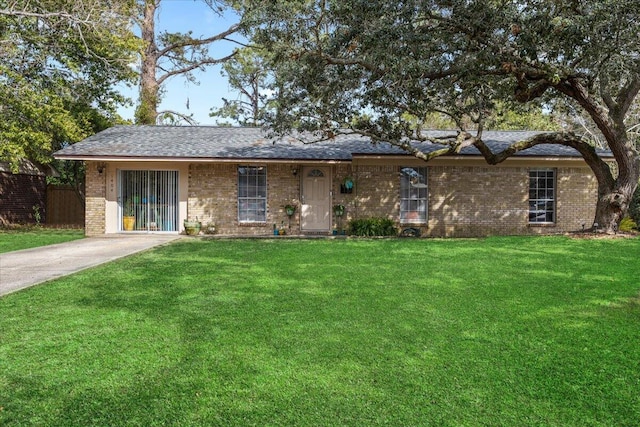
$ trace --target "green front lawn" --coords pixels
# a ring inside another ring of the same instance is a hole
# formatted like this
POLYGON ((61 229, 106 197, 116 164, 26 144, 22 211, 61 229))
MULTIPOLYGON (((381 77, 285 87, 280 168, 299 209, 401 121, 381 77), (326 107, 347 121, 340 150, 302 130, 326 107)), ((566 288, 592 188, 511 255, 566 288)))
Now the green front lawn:
POLYGON ((184 240, 60 280, 0 298, 0 425, 93 426, 373 426, 636 426, 640 417, 640 240, 575 240, 559 238, 495 238, 480 240, 184 240))
POLYGON ((0 229, 0 253, 7 252, 60 243, 80 239, 84 237, 84 229, 55 229, 35 227, 26 227, 12 230, 6 229, 0 229))

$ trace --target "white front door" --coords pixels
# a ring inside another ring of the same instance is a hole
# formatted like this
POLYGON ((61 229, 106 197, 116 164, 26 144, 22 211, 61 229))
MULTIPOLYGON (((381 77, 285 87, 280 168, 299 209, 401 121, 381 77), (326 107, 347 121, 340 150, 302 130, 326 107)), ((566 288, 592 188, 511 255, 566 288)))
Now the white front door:
POLYGON ((331 228, 331 179, 329 167, 303 167, 302 188, 301 225, 302 231, 309 231, 328 232, 331 228))

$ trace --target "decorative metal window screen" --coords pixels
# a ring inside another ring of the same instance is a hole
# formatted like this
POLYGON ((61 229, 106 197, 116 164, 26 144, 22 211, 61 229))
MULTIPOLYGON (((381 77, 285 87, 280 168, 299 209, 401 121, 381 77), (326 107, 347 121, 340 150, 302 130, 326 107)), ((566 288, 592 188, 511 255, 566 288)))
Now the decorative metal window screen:
POLYGON ((238 169, 238 220, 243 223, 266 222, 267 181, 267 173, 265 167, 258 167, 240 166, 238 169))
POLYGON ((427 177, 427 167, 402 167, 400 171, 400 219, 401 223, 411 224, 412 223, 417 224, 426 223, 427 219, 428 194, 427 177))
POLYGON ((556 174, 554 169, 534 169, 529 171, 529 223, 554 223, 556 210, 555 205, 556 196, 555 192, 556 182, 556 174))
POLYGON ((119 228, 123 231, 122 216, 132 212, 135 217, 135 223, 134 230, 143 231, 178 231, 178 171, 128 170, 119 170, 119 193, 120 223, 119 228))

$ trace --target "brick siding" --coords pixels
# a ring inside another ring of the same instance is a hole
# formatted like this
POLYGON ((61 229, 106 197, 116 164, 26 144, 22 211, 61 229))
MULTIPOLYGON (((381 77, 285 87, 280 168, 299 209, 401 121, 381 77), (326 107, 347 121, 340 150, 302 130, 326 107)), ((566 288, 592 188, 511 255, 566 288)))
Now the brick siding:
POLYGON ((105 233, 105 202, 106 186, 105 173, 99 175, 95 162, 87 162, 86 169, 86 185, 85 190, 86 194, 85 205, 86 212, 85 219, 85 234, 88 236, 100 235, 105 233))
POLYGON ((296 234, 300 233, 299 211, 291 219, 291 230, 289 230, 289 219, 284 210, 284 205, 291 204, 299 205, 300 183, 299 174, 293 175, 292 170, 297 168, 287 164, 275 164, 263 165, 267 170, 267 215, 265 223, 240 224, 238 220, 237 195, 237 172, 238 164, 192 164, 189 169, 189 179, 188 216, 190 220, 198 219, 204 225, 214 222, 219 234, 234 235, 260 235, 273 234, 273 223, 280 227, 283 222, 289 233, 296 234))
MULTIPOLYGON (((522 161, 514 162, 510 165, 489 166, 479 161, 460 161, 434 162, 427 164, 397 159, 393 161, 371 160, 339 163, 331 165, 333 205, 340 203, 346 206, 346 214, 340 225, 345 226, 350 219, 379 216, 394 219, 400 229, 416 224, 399 224, 400 166, 427 166, 428 176, 428 219, 426 224, 420 226, 423 236, 446 237, 465 237, 495 235, 556 233, 579 230, 582 224, 590 225, 594 217, 598 183, 589 169, 575 162, 551 162, 538 161, 530 166, 522 161), (529 171, 531 167, 554 167, 556 171, 556 223, 549 225, 533 225, 528 223, 529 171), (355 186, 351 194, 343 194, 339 188, 347 176, 354 178, 355 186)), ((204 224, 215 223, 218 234, 245 236, 273 235, 273 224, 284 224, 289 234, 300 234, 300 208, 291 219, 291 229, 284 207, 287 203, 300 206, 301 174, 302 166, 289 164, 250 164, 250 166, 265 166, 267 171, 267 211, 265 223, 243 224, 238 223, 237 198, 237 168, 247 163, 191 163, 188 172, 187 219, 197 219, 204 224)), ((87 167, 86 232, 89 236, 105 232, 105 180, 89 162, 87 167)), ((337 222, 333 217, 332 222, 335 226, 337 222)))
POLYGON ((558 233, 580 229, 582 223, 590 224, 594 218, 597 189, 597 182, 588 168, 557 168, 557 178, 556 223, 551 225, 533 225, 528 222, 529 167, 455 166, 428 166, 428 222, 422 226, 399 223, 399 203, 400 185, 399 166, 357 166, 357 194, 354 200, 356 217, 385 217, 395 220, 399 228, 416 227, 421 229, 422 235, 438 237, 467 237, 497 235, 558 233))

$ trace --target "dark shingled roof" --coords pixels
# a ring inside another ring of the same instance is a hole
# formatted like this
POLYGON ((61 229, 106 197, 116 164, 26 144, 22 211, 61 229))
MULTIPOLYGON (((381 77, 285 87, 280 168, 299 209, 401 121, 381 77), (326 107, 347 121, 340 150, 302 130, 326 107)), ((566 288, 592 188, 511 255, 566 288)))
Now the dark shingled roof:
MULTIPOLYGON (((154 158, 206 160, 221 159, 227 160, 240 159, 273 160, 350 160, 357 155, 403 155, 404 151, 387 143, 372 144, 369 139, 353 135, 349 136, 341 135, 330 141, 308 144, 304 144, 293 138, 271 139, 259 128, 192 126, 177 127, 163 126, 114 126, 54 153, 54 157, 83 159, 100 158, 137 158, 141 159, 154 158)), ((496 153, 511 143, 531 137, 540 132, 524 131, 484 131, 483 139, 496 153)), ((517 156, 551 157, 580 157, 579 153, 570 147, 548 144, 543 144, 518 153, 517 156)), ((473 147, 468 147, 462 150, 461 155, 480 156, 479 152, 473 147)), ((421 144, 421 147, 426 153, 443 147, 435 144, 421 144)), ((429 131, 430 136, 450 135, 454 132, 438 131, 429 131)))

